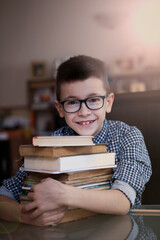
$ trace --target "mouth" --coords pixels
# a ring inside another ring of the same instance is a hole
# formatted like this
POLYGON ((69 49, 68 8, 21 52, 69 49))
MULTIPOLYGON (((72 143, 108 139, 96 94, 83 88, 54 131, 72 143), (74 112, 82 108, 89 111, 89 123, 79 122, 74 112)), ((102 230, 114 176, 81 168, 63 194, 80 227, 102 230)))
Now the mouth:
POLYGON ((78 124, 82 126, 86 126, 90 125, 96 121, 94 120, 89 120, 87 121, 83 121, 77 122, 78 124))

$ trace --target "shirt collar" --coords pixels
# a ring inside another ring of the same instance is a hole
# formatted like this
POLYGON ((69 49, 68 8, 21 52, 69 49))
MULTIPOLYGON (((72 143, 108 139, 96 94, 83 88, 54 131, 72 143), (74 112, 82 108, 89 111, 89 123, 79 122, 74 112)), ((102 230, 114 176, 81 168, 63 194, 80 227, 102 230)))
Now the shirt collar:
POLYGON ((93 139, 93 142, 97 144, 103 143, 107 143, 109 139, 107 139, 108 129, 108 122, 106 118, 104 121, 103 129, 102 127, 102 129, 98 135, 93 139))

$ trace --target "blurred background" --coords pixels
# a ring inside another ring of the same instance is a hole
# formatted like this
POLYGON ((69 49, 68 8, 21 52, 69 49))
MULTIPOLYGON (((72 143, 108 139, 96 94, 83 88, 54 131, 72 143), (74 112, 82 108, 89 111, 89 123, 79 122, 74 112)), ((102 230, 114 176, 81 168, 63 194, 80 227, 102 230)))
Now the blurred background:
POLYGON ((33 135, 50 135, 51 132, 64 124, 64 120, 59 118, 53 104, 55 83, 56 70, 60 63, 71 56, 82 54, 93 56, 105 61, 107 65, 110 84, 115 96, 113 111, 107 118, 125 121, 126 123, 137 126, 143 133, 151 158, 153 166, 153 175, 144 195, 143 203, 160 204, 160 196, 158 190, 159 178, 159 159, 160 151, 159 143, 160 133, 159 129, 160 111, 160 17, 160 0, 98 0, 0 0, 0 147, 1 151, 0 162, 0 179, 14 175, 19 166, 19 154, 18 149, 20 144, 29 144, 33 135))

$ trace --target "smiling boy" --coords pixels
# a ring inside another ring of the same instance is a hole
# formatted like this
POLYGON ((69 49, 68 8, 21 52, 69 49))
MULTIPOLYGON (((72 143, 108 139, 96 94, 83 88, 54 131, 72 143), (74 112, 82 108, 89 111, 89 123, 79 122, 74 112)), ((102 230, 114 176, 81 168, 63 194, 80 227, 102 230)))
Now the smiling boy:
MULTIPOLYGON (((56 96, 55 105, 61 118, 65 118, 67 125, 52 133, 55 135, 90 135, 94 136, 94 143, 105 143, 108 151, 116 153, 116 160, 117 168, 114 169, 114 173, 111 182, 111 190, 99 191, 81 189, 63 184, 50 178, 46 179, 39 184, 33 187, 33 191, 27 195, 33 201, 23 207, 19 207, 21 212, 21 221, 27 223, 38 225, 48 225, 56 223, 60 221, 64 215, 67 207, 71 207, 82 208, 100 213, 117 214, 126 214, 130 208, 140 206, 141 202, 142 193, 151 175, 151 164, 142 134, 136 127, 131 127, 120 121, 108 121, 106 118, 106 113, 110 113, 114 99, 114 94, 110 92, 105 66, 103 62, 94 58, 86 56, 75 56, 60 65, 57 75, 56 96)), ((20 170, 17 174, 21 180, 18 184, 13 183, 12 179, 4 181, 3 185, 0 190, 0 194, 10 198, 13 200, 18 200, 18 196, 24 175, 20 170)))
POLYGON ((84 81, 79 81, 68 83, 63 83, 61 86, 61 93, 62 97, 59 103, 56 99, 55 103, 59 113, 60 117, 64 117, 66 122, 78 135, 82 135, 95 136, 102 130, 106 113, 109 113, 111 109, 114 97, 112 93, 107 96, 106 90, 104 88, 102 80, 98 78, 94 77, 90 77, 84 81), (75 112, 72 112, 76 106, 81 103, 77 101, 86 100, 86 102, 82 103, 79 108, 75 109, 75 112), (94 109, 94 105, 98 105, 98 109, 94 109), (89 109, 87 106, 87 102, 90 107, 89 109), (67 112, 67 108, 69 108, 69 112, 67 112), (93 110, 91 108, 93 104, 93 110))

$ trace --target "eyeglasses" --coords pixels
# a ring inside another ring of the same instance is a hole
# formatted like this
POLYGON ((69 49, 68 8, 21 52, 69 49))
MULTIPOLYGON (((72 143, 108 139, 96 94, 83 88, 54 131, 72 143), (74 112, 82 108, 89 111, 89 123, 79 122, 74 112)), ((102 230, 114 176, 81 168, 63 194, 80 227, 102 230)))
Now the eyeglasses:
POLYGON ((84 102, 87 108, 91 110, 96 110, 101 109, 104 105, 104 99, 107 97, 105 96, 92 96, 94 97, 89 97, 83 100, 75 99, 62 101, 58 102, 63 106, 64 111, 68 113, 73 113, 78 112, 81 108, 83 102, 84 102))

